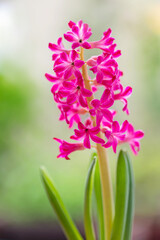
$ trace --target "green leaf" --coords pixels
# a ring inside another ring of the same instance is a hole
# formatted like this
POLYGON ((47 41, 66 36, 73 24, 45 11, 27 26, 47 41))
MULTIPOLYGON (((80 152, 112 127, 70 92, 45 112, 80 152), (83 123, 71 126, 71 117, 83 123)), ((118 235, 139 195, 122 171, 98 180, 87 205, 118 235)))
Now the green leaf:
POLYGON ((92 162, 88 172, 88 174, 86 182, 85 194, 84 209, 84 223, 86 236, 86 240, 95 240, 95 236, 92 223, 91 208, 91 203, 92 193, 94 181, 95 165, 95 160, 96 162, 95 158, 92 162))
MULTIPOLYGON (((95 167, 94 186, 94 188, 96 203, 97 208, 98 224, 99 234, 99 238, 97 239, 101 240, 105 240, 104 223, 103 208, 102 191, 101 187, 100 172, 99 167, 99 163, 97 159, 95 167)), ((97 158, 97 154, 95 152, 92 156, 92 160, 94 158, 97 158)))
POLYGON ((134 213, 134 178, 133 171, 130 159, 127 153, 125 153, 126 159, 127 159, 129 174, 129 180, 130 178, 129 187, 129 195, 128 206, 127 213, 126 224, 125 229, 124 240, 130 240, 131 238, 132 233, 132 229, 134 213))
MULTIPOLYGON (((128 206, 129 192, 129 184, 130 186, 129 179, 129 175, 128 162, 125 153, 121 150, 119 154, 117 165, 117 170, 116 189, 116 196, 115 211, 115 215, 112 232, 111 239, 112 240, 124 240, 124 235, 125 231, 126 222, 128 206)), ((129 240, 127 239, 125 239, 125 240, 129 240)))
POLYGON ((60 222, 64 232, 68 240, 83 240, 83 239, 80 234, 72 220, 62 201, 60 196, 53 183, 51 179, 48 175, 48 174, 44 168, 43 166, 40 170, 42 178, 45 188, 46 191, 51 204, 54 209, 57 216, 60 222))

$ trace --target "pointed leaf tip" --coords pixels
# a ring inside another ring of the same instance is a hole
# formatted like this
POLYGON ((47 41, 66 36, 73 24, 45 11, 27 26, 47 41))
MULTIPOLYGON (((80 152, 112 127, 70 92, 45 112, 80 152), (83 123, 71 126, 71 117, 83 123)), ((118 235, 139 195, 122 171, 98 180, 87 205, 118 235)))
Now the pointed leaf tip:
POLYGON ((43 166, 40 169, 40 171, 43 183, 50 202, 55 211, 56 214, 59 220, 63 230, 68 240, 83 240, 78 230, 72 220, 68 212, 65 207, 61 198, 53 183, 46 170, 43 166))

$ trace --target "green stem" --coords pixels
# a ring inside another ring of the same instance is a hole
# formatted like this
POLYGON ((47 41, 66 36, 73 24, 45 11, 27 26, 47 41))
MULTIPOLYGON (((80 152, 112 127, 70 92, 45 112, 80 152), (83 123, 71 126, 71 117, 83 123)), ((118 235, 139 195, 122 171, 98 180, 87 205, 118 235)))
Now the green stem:
MULTIPOLYGON (((113 198, 111 181, 109 165, 106 149, 99 144, 97 144, 97 150, 99 162, 100 170, 101 181, 102 187, 103 207, 104 214, 105 232, 105 238, 106 240, 110 240, 111 233, 112 229, 113 215, 113 198)), ((98 136, 102 138, 101 134, 100 132, 98 136)))
MULTIPOLYGON (((102 188, 103 206, 104 215, 105 231, 105 240, 110 240, 111 232, 112 228, 113 216, 113 197, 111 180, 110 173, 109 164, 107 156, 106 149, 99 144, 97 144, 97 151, 100 169, 101 181, 102 188)), ((82 74, 84 81, 85 87, 89 90, 91 91, 91 86, 89 80, 86 63, 82 67, 82 74)), ((87 98, 88 106, 90 109, 91 107, 91 106, 90 102, 94 99, 93 94, 91 97, 87 98)), ((85 61, 84 60, 83 48, 81 46, 81 50, 80 54, 81 60, 85 61)), ((96 126, 96 122, 95 117, 92 117, 91 115, 91 117, 93 121, 93 126, 96 126)), ((103 138, 103 134, 100 132, 98 135, 98 137, 103 138)))

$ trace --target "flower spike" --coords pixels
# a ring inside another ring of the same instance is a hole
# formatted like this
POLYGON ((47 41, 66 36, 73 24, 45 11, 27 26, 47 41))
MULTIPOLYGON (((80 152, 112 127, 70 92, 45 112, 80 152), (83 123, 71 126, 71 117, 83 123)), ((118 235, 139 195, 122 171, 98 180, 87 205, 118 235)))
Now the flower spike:
POLYGON ((57 156, 69 159, 69 154, 75 151, 93 147, 91 142, 96 143, 97 147, 100 145, 102 149, 112 147, 115 153, 118 145, 127 142, 130 146, 133 153, 136 154, 140 151, 140 139, 143 138, 144 134, 141 130, 135 131, 131 123, 126 120, 121 124, 117 121, 115 121, 115 116, 119 112, 114 110, 114 105, 115 101, 119 101, 123 102, 123 111, 129 114, 128 99, 132 93, 132 89, 130 86, 124 87, 121 82, 121 77, 123 76, 123 72, 119 69, 117 58, 121 56, 121 51, 116 49, 117 45, 114 43, 114 39, 111 35, 111 29, 106 30, 100 40, 89 43, 89 39, 92 34, 91 28, 81 20, 76 23, 71 20, 68 24, 70 30, 64 34, 64 39, 71 43, 71 49, 66 49, 62 42, 62 37, 58 38, 57 44, 49 43, 49 47, 52 52, 53 68, 54 74, 45 73, 46 79, 53 84, 51 90, 54 99, 60 111, 60 115, 59 120, 66 122, 69 128, 74 128, 74 134, 71 135, 70 139, 75 140, 77 143, 69 143, 61 139, 53 138, 60 143, 59 149, 61 153, 57 156), (101 54, 84 60, 83 49, 92 49, 97 48, 101 50, 101 54), (100 92, 100 97, 98 98, 94 96, 96 92, 100 92), (93 79, 92 79, 90 74, 92 71, 93 79), (86 70, 89 66, 90 70, 86 70))

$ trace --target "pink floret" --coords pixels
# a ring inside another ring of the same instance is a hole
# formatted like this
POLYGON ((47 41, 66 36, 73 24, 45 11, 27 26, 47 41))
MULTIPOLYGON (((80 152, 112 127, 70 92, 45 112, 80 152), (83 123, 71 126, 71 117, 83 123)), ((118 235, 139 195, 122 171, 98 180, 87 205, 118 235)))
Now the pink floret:
POLYGON ((86 149, 85 148, 83 144, 81 143, 69 143, 61 139, 55 138, 53 139, 60 143, 59 150, 60 150, 60 154, 56 157, 59 158, 66 158, 64 159, 69 160, 70 158, 69 159, 68 155, 75 151, 82 150, 86 149))
POLYGON ((78 130, 76 129, 74 130, 75 134, 76 135, 74 135, 69 138, 76 140, 82 140, 83 138, 83 143, 85 148, 89 148, 89 149, 91 148, 90 139, 95 142, 101 144, 105 143, 103 142, 105 141, 97 136, 96 135, 100 132, 100 128, 98 127, 92 127, 92 123, 90 119, 87 119, 85 123, 86 124, 82 124, 80 121, 78 124, 78 130))
POLYGON ((96 116, 96 120, 97 126, 100 126, 102 119, 104 118, 110 122, 112 122, 113 118, 113 114, 112 113, 108 108, 112 106, 114 102, 113 99, 109 98, 109 96, 110 92, 106 89, 103 93, 103 95, 102 95, 100 100, 96 99, 92 100, 91 104, 93 108, 90 110, 90 114, 93 116, 96 116))
POLYGON ((104 51, 108 48, 108 46, 112 44, 114 40, 114 38, 110 37, 111 33, 112 32, 110 28, 108 30, 103 33, 103 38, 102 36, 101 40, 96 41, 92 42, 90 42, 91 48, 98 48, 104 51))
POLYGON ((71 21, 70 20, 69 24, 68 24, 71 29, 71 31, 68 31, 65 35, 64 33, 64 37, 67 41, 72 42, 72 48, 74 49, 80 46, 87 49, 91 48, 91 45, 85 40, 88 40, 92 34, 91 29, 92 28, 89 28, 88 24, 82 22, 84 21, 81 20, 77 22, 77 24, 71 21))
POLYGON ((72 50, 69 54, 69 56, 67 53, 63 52, 60 54, 60 60, 62 61, 54 66, 54 70, 58 77, 59 76, 63 76, 65 80, 69 79, 72 75, 73 73, 76 76, 80 76, 81 74, 79 69, 84 65, 84 61, 80 60, 79 57, 78 53, 74 50, 72 50))
POLYGON ((51 43, 49 43, 49 49, 51 49, 54 53, 52 56, 52 60, 56 60, 56 59, 62 51, 63 52, 69 53, 71 51, 66 49, 65 48, 62 42, 62 38, 60 37, 59 39, 58 37, 57 44, 51 43))
POLYGON ((119 125, 118 121, 114 121, 113 124, 112 124, 110 129, 108 128, 107 128, 103 130, 107 139, 108 139, 108 142, 103 145, 106 149, 107 148, 112 146, 114 152, 116 153, 117 146, 119 141, 121 141, 125 139, 125 132, 127 128, 128 124, 128 122, 126 119, 121 126, 119 125))
POLYGON ((140 149, 140 142, 139 144, 140 138, 141 140, 144 136, 144 132, 140 130, 135 131, 133 126, 131 125, 133 124, 128 124, 127 130, 126 133, 125 139, 120 142, 125 143, 125 142, 129 143, 129 144, 131 148, 131 149, 135 155, 137 155, 140 149))
POLYGON ((94 64, 95 65, 90 68, 90 69, 95 75, 96 73, 96 77, 97 83, 102 83, 102 81, 106 78, 112 79, 113 75, 113 69, 116 70, 118 66, 117 62, 113 59, 109 59, 107 58, 109 57, 105 58, 101 56, 98 56, 96 60, 98 60, 92 64, 94 64))

